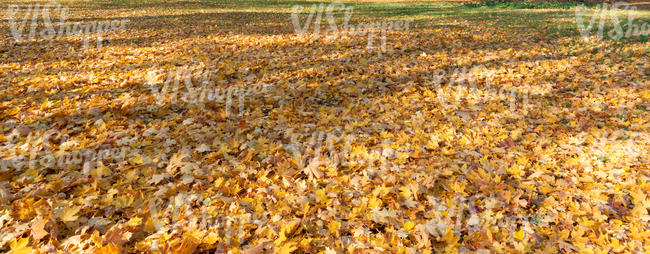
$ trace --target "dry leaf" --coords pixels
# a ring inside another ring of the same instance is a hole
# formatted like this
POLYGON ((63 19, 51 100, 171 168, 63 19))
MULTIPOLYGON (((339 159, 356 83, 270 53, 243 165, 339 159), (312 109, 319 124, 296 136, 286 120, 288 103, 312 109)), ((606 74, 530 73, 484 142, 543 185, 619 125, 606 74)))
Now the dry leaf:
POLYGON ((31 234, 35 241, 39 241, 49 234, 49 233, 46 229, 47 224, 50 223, 48 219, 42 217, 38 217, 31 227, 31 234))

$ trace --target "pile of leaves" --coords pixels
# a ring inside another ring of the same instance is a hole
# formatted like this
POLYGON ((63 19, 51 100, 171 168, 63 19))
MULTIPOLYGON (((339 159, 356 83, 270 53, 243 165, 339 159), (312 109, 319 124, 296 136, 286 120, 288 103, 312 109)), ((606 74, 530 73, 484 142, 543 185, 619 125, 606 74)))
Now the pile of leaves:
MULTIPOLYGON (((621 41, 580 38, 571 11, 480 10, 447 4, 356 4, 350 23, 411 19, 416 20, 408 31, 389 31, 385 49, 367 48, 367 36, 330 38, 296 35, 290 17, 292 2, 274 4, 221 1, 184 1, 88 2, 62 1, 71 11, 70 22, 128 18, 126 29, 105 32, 103 48, 83 48, 83 38, 75 36, 15 43, 9 33, 3 33, 0 54, 0 108, 3 167, 0 172, 0 250, 14 253, 45 252, 169 252, 322 253, 367 252, 423 253, 491 250, 497 252, 650 252, 650 113, 650 68, 648 40, 631 38, 621 41), (269 84, 268 92, 247 95, 240 108, 223 101, 196 103, 156 96, 167 80, 178 81, 180 93, 190 91, 189 84, 225 88, 269 84), (59 158, 88 151, 112 151, 89 163, 84 156, 59 163, 35 162, 47 155, 59 158), (435 82, 437 73, 477 67, 475 86, 451 76, 435 82), (510 94, 507 98, 490 92, 488 84, 510 94), (17 167, 10 158, 23 155, 26 163, 17 167), (180 68, 190 75, 177 77, 180 68)), ((1 31, 9 31, 7 22, 0 24, 1 31)))

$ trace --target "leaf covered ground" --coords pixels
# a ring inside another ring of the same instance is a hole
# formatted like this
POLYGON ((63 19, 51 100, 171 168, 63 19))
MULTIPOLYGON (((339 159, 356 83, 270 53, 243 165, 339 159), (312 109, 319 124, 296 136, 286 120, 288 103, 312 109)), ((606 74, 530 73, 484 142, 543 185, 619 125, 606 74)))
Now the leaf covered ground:
MULTIPOLYGON (((617 40, 581 37, 574 18, 575 6, 564 9, 513 9, 430 2, 392 3, 345 3, 355 9, 349 24, 413 19, 409 29, 387 32, 385 48, 368 47, 368 36, 319 37, 309 33, 298 37, 291 20, 292 5, 303 5, 307 11, 314 2, 296 1, 60 1, 70 9, 70 23, 129 18, 126 28, 103 33, 101 49, 95 46, 95 36, 87 48, 79 35, 15 42, 7 22, 0 23, 0 111, 3 166, 0 170, 0 251, 106 253, 135 252, 174 253, 209 252, 348 253, 515 252, 650 253, 650 89, 650 44, 645 35, 617 40), (233 98, 233 103, 218 99, 199 103, 156 95, 169 80, 179 81, 179 94, 191 94, 187 79, 192 85, 207 84, 212 90, 243 89, 265 83, 267 87, 233 98), (463 68, 471 70, 474 86, 454 74, 463 68), (105 156, 87 165, 83 155, 88 150, 105 156), (22 155, 24 163, 16 166, 14 158, 22 155)), ((35 1, 1 2, 3 18, 11 3, 26 8, 35 1)), ((638 12, 638 23, 649 22, 649 12, 638 12)))

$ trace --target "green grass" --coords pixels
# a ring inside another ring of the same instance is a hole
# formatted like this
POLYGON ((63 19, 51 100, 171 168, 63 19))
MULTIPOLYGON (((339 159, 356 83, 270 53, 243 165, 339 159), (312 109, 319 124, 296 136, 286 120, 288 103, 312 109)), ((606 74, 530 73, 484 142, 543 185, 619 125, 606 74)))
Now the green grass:
MULTIPOLYGON (((531 29, 543 32, 549 38, 575 37, 579 39, 579 34, 574 12, 576 7, 584 5, 580 3, 547 3, 525 2, 507 2, 493 1, 481 3, 427 2, 390 3, 384 2, 376 3, 347 1, 343 3, 346 7, 353 7, 352 23, 377 19, 385 20, 406 19, 412 19, 425 25, 430 24, 432 19, 445 23, 459 21, 485 25, 501 29, 531 29)), ((197 4, 187 8, 204 8, 225 11, 258 12, 268 12, 290 14, 294 5, 303 6, 302 14, 309 14, 312 6, 323 4, 325 9, 331 3, 337 1, 281 0, 198 0, 197 4)), ((110 2, 122 5, 143 6, 148 6, 161 0, 105 0, 97 2, 110 2)), ((635 23, 640 24, 650 22, 650 11, 637 11, 635 23)), ((583 20, 587 23, 596 7, 595 5, 587 5, 588 10, 583 20)), ((635 36, 621 40, 647 42, 647 36, 635 36)), ((619 17, 625 30, 627 26, 627 13, 621 12, 619 17)), ((609 18, 604 25, 604 31, 610 31, 614 27, 609 18)), ((342 8, 335 8, 336 19, 340 21, 343 16, 342 8)), ((591 32, 597 32, 597 23, 591 32)), ((611 38, 602 38, 607 40, 611 38)))
POLYGON ((478 7, 497 9, 568 9, 584 4, 582 3, 549 3, 527 2, 512 2, 490 1, 480 3, 468 3, 463 5, 471 8, 480 8, 478 7))

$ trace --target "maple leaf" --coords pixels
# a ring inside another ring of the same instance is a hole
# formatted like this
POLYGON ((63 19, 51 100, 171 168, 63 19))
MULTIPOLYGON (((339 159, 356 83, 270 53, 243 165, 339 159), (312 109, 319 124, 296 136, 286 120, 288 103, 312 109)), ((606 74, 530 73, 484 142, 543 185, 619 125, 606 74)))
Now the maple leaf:
POLYGON ((171 177, 172 176, 166 173, 162 173, 164 174, 157 174, 153 175, 149 181, 149 183, 154 184, 152 185, 156 185, 158 184, 164 180, 171 177))
POLYGON ((196 150, 201 153, 211 151, 211 149, 208 145, 204 144, 201 144, 196 150))
POLYGON ((558 244, 561 251, 565 253, 572 253, 578 251, 578 247, 563 241, 560 241, 558 244))
POLYGON ((183 240, 179 246, 172 251, 175 253, 182 253, 186 254, 193 253, 198 245, 198 240, 191 237, 190 237, 183 239, 183 240))
POLYGON ((130 238, 131 238, 132 234, 127 227, 124 227, 120 225, 115 225, 108 231, 104 237, 104 241, 110 244, 113 244, 117 246, 124 246, 125 243, 129 242, 130 238))
POLYGON ((97 254, 118 254, 122 252, 122 248, 118 245, 112 243, 108 243, 108 244, 103 246, 99 248, 94 251, 97 254))
POLYGON ((9 183, 7 182, 0 182, 0 203, 5 203, 9 202, 13 199, 13 195, 11 191, 10 190, 9 183))
POLYGON ((29 244, 29 238, 25 237, 26 238, 20 238, 16 239, 10 244, 11 250, 9 253, 16 254, 20 254, 25 253, 25 254, 29 253, 33 253, 34 250, 30 247, 26 245, 29 244))
POLYGON ((170 159, 168 165, 166 169, 168 174, 173 175, 176 173, 176 170, 184 165, 183 159, 187 157, 187 153, 175 153, 170 159))
POLYGON ((523 230, 520 230, 513 233, 514 238, 520 240, 520 241, 524 239, 525 234, 523 230))
POLYGON ((79 216, 77 214, 81 209, 81 207, 80 206, 76 206, 72 205, 74 206, 68 206, 63 209, 59 215, 59 218, 64 222, 72 222, 77 220, 79 216))
POLYGON ((27 246, 29 242, 29 238, 18 238, 13 241, 10 245, 11 251, 8 253, 15 254, 26 254, 33 253, 34 251, 31 247, 27 246))
POLYGON ((279 254, 289 254, 296 250, 297 248, 296 244, 293 242, 290 242, 286 243, 279 248, 277 252, 279 254))
POLYGON ((318 168, 321 164, 322 166, 325 161, 321 160, 321 156, 317 156, 311 160, 310 161, 308 165, 303 169, 303 171, 307 176, 312 177, 319 178, 323 177, 324 173, 320 170, 318 168))
POLYGON ((38 217, 31 227, 31 234, 35 241, 39 241, 49 234, 50 233, 46 230, 46 226, 51 222, 47 219, 42 217, 38 217))
POLYGON ((272 247, 272 244, 268 242, 263 242, 265 243, 261 243, 255 246, 253 246, 243 251, 244 254, 256 254, 265 253, 265 250, 270 249, 268 248, 272 247))

